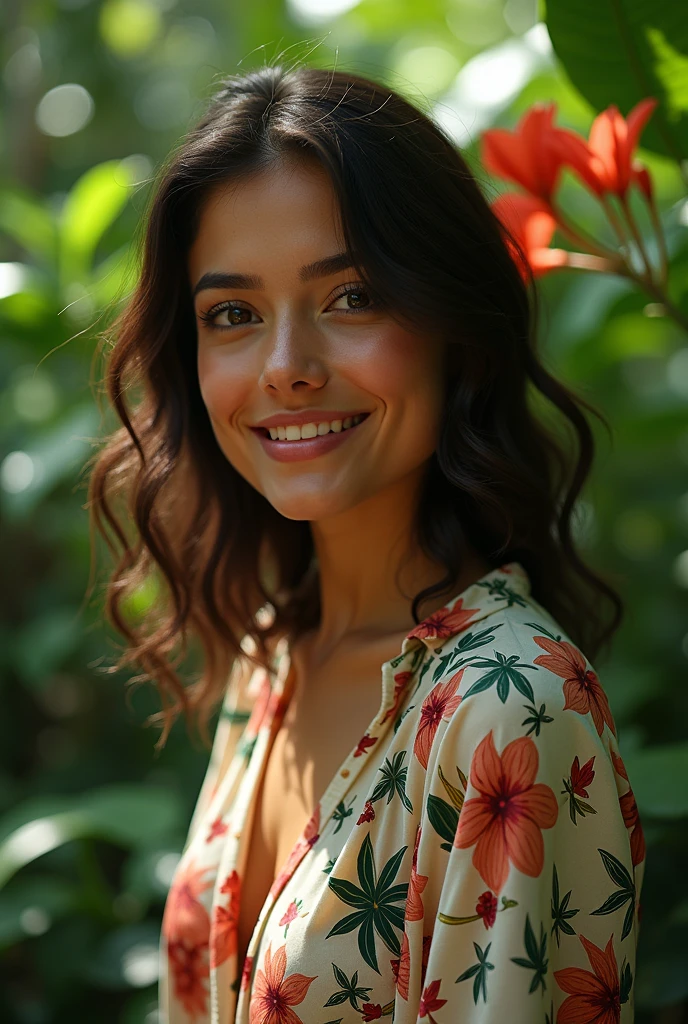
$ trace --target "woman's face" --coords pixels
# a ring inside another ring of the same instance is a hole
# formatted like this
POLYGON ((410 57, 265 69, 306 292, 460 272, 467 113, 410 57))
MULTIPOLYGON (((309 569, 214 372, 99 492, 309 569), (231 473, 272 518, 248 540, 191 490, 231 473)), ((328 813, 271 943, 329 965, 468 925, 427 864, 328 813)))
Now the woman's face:
POLYGON ((443 396, 443 345, 437 338, 400 327, 384 309, 375 309, 372 295, 357 286, 355 271, 340 264, 310 268, 344 252, 338 206, 328 174, 316 161, 288 160, 231 186, 217 187, 204 204, 199 229, 189 254, 188 268, 197 322, 197 364, 200 389, 219 446, 235 469, 287 519, 316 521, 339 514, 404 480, 413 483, 436 447, 443 396))

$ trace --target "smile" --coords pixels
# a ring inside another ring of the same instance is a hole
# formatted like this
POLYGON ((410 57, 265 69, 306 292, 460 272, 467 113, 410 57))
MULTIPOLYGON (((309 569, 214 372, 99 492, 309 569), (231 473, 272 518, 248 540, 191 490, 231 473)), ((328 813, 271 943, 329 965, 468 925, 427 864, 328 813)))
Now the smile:
POLYGON ((313 438, 317 436, 324 436, 330 432, 337 433, 355 426, 363 420, 367 414, 359 414, 355 416, 342 419, 336 419, 330 422, 312 422, 301 425, 290 425, 265 428, 269 433, 270 439, 290 442, 313 438))
POLYGON ((255 427, 251 430, 258 438, 265 452, 276 461, 287 462, 311 459, 328 453, 357 433, 358 426, 369 417, 369 413, 363 413, 350 417, 328 421, 312 422, 299 425, 292 424, 267 428, 263 427, 255 427))

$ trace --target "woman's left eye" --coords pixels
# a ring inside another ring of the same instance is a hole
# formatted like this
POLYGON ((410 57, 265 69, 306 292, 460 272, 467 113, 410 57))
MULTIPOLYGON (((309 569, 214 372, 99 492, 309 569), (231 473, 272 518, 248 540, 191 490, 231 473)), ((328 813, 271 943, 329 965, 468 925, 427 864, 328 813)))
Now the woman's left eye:
POLYGON ((348 305, 346 309, 338 310, 348 313, 354 313, 366 311, 375 307, 375 303, 366 289, 361 286, 350 286, 339 294, 332 302, 336 302, 342 299, 353 300, 353 306, 348 305))

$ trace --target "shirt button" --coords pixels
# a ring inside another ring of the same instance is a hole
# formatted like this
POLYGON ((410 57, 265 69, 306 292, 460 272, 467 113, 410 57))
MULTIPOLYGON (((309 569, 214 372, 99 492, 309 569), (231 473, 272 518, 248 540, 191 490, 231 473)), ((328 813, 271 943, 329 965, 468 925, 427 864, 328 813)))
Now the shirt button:
POLYGON ((341 776, 345 778, 349 776, 350 772, 348 769, 344 769, 340 772, 341 776))

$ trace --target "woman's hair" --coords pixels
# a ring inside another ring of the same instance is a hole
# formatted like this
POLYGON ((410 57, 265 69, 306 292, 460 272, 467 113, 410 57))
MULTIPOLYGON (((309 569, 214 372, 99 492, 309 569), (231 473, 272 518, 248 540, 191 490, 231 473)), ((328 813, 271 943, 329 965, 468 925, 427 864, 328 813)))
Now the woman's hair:
POLYGON ((200 392, 196 364, 196 326, 186 263, 206 196, 217 185, 235 183, 291 155, 318 160, 329 174, 338 200, 347 250, 362 281, 390 315, 423 332, 440 332, 447 342, 446 395, 437 447, 428 465, 417 507, 415 537, 424 552, 447 569, 444 579, 414 596, 411 610, 416 623, 421 602, 446 596, 460 572, 467 542, 495 568, 511 560, 519 560, 530 576, 533 594, 592 660, 620 624, 624 608, 616 591, 588 567, 577 552, 572 520, 593 460, 594 440, 582 406, 606 423, 602 415, 548 372, 536 350, 537 298, 524 252, 495 217, 466 161, 432 119, 386 86, 348 72, 276 65, 223 79, 200 120, 182 139, 159 172, 143 223, 138 280, 132 295, 102 338, 108 348, 103 386, 122 424, 107 437, 92 462, 88 496, 92 520, 117 560, 106 587, 106 616, 128 642, 112 672, 136 662, 144 671, 129 682, 155 681, 163 709, 150 719, 163 722, 160 748, 178 714, 195 717, 207 742, 207 722, 223 694, 230 670, 249 647, 252 661, 270 670, 273 639, 315 627, 319 618, 318 580, 309 521, 287 520, 235 470, 217 444, 200 392), (203 671, 193 682, 183 682, 176 668, 190 641, 201 644, 203 671), (133 595, 150 580, 163 586, 158 596, 136 617, 133 595))

